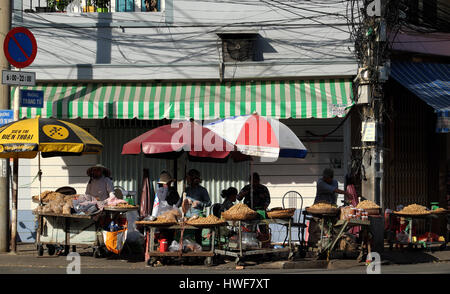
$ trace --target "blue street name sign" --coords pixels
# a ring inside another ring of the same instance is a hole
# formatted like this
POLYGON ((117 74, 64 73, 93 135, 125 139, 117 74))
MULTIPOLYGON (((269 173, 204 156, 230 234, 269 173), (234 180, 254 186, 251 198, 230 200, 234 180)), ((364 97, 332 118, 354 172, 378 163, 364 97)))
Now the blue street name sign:
POLYGON ((9 123, 14 121, 14 111, 12 110, 0 110, 0 126, 2 126, 9 123))
POLYGON ((43 99, 44 95, 43 91, 37 90, 20 90, 20 107, 26 107, 43 108, 43 99))

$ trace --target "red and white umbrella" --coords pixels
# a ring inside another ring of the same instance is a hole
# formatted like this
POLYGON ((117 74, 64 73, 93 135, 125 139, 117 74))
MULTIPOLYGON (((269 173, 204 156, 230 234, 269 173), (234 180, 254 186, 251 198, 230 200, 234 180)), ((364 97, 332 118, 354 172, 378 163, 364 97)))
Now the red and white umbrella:
POLYGON ((251 115, 232 117, 213 122, 204 126, 213 131, 230 143, 235 145, 240 152, 247 155, 275 159, 279 157, 303 158, 307 155, 307 150, 303 144, 291 129, 284 124, 275 119, 260 116, 256 113, 251 115))
POLYGON ((224 158, 228 156, 230 152, 234 150, 234 146, 226 141, 215 133, 208 129, 194 122, 186 121, 181 121, 166 125, 161 126, 146 132, 123 145, 122 154, 138 154, 143 153, 147 155, 159 156, 162 158, 171 158, 178 157, 186 150, 190 156, 206 158, 224 158))

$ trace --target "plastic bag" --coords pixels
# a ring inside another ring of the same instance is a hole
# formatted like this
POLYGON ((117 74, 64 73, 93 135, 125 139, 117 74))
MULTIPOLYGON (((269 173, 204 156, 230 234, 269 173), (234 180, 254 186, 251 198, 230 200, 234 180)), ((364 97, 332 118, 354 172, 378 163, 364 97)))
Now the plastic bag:
POLYGON ((127 238, 127 229, 122 229, 122 230, 111 232, 107 231, 103 231, 103 236, 105 244, 105 246, 107 250, 116 254, 119 254, 122 250, 124 246, 126 238, 127 238))
POLYGON ((170 246, 169 247, 169 252, 175 252, 179 251, 181 246, 180 245, 177 241, 173 240, 170 246))
POLYGON ((256 233, 250 232, 242 232, 242 244, 249 247, 259 247, 259 243, 256 236, 256 233))
POLYGON ((404 243, 406 243, 410 242, 409 237, 409 235, 403 231, 399 233, 397 233, 397 241, 404 243))
POLYGON ((202 251, 202 246, 197 243, 189 239, 185 239, 183 242, 183 250, 187 251, 185 252, 194 251, 192 252, 202 251))

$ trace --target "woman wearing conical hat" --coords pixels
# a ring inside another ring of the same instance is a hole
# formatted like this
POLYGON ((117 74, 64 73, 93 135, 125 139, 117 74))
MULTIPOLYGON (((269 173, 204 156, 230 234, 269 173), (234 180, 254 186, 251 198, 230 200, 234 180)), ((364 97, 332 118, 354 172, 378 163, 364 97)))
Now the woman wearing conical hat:
POLYGON ((87 174, 90 178, 86 190, 85 194, 95 197, 98 201, 102 201, 108 199, 111 195, 114 195, 114 186, 110 177, 111 175, 111 171, 102 165, 98 164, 92 167, 87 170, 87 174))

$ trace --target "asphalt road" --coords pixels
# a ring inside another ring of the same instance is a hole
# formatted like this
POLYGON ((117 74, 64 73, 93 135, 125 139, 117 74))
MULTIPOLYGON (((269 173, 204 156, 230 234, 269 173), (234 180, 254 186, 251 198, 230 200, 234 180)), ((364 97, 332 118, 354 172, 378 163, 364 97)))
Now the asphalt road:
MULTIPOLYGON (((131 262, 124 260, 95 259, 88 256, 80 256, 79 268, 74 265, 75 260, 62 256, 57 257, 9 256, 4 255, 0 257, 0 273, 5 274, 66 274, 69 272, 77 273, 77 268, 81 274, 162 274, 166 275, 173 274, 254 274, 258 275, 265 274, 367 274, 367 267, 363 264, 356 264, 352 263, 342 268, 329 269, 321 268, 285 269, 277 268, 277 263, 253 264, 246 266, 242 269, 236 269, 233 262, 210 267, 199 265, 172 265, 156 267, 149 267, 143 261, 137 262, 131 262)), ((408 264, 400 265, 380 265, 381 274, 450 274, 450 262, 436 262, 434 263, 408 264)))
POLYGON ((370 285, 382 287, 388 285, 391 290, 397 289, 408 292, 416 290, 414 285, 435 285, 447 282, 450 271, 450 262, 435 262, 399 265, 395 264, 384 264, 380 266, 381 275, 368 275, 366 265, 352 260, 334 260, 327 267, 286 269, 282 266, 284 262, 257 262, 249 263, 243 268, 237 268, 233 261, 210 267, 202 265, 168 265, 157 267, 148 267, 144 261, 133 262, 121 259, 94 258, 87 254, 81 254, 78 267, 77 260, 63 256, 37 256, 34 251, 17 255, 0 254, 0 283, 12 283, 24 291, 65 289, 65 291, 72 288, 77 292, 98 289, 103 292, 126 293, 142 290, 148 292, 158 289, 160 293, 180 293, 184 292, 201 293, 232 293, 236 292, 281 294, 303 285, 313 285, 320 288, 322 292, 331 292, 344 285, 354 289, 365 289, 370 285))

